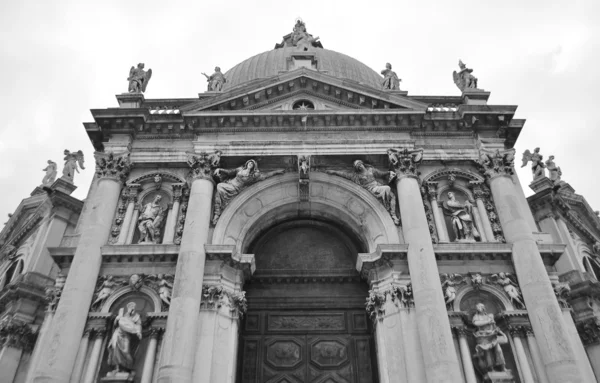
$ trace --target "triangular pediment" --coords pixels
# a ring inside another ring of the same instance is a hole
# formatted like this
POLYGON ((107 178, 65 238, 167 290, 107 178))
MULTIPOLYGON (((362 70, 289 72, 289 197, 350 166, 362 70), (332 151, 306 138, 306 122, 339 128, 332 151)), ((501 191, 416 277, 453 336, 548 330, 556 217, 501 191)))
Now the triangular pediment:
POLYGON ((406 96, 406 92, 394 91, 384 91, 349 80, 340 79, 329 75, 305 68, 293 70, 270 78, 255 80, 221 93, 207 93, 207 97, 181 108, 182 115, 189 116, 210 111, 272 111, 292 110, 295 102, 304 99, 312 102, 317 110, 350 110, 363 109, 372 110, 376 109, 389 110, 413 110, 421 112, 427 110, 427 105, 421 102, 410 99, 406 96))

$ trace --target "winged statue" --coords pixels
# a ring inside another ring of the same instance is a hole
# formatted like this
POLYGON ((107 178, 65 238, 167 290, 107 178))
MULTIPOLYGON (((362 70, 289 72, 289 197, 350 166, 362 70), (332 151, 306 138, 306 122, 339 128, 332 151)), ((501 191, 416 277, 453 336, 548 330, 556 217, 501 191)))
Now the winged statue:
POLYGON ((132 66, 129 73, 129 77, 126 79, 129 81, 129 85, 128 89, 129 93, 140 93, 145 92, 148 83, 152 75, 152 70, 150 69, 146 71, 144 69, 144 63, 139 63, 137 67, 132 66))
POLYGON ((161 274, 163 273, 155 275, 149 275, 146 279, 151 287, 157 292, 162 302, 163 309, 168 309, 170 305, 171 301, 173 285, 174 281, 174 276, 170 274, 161 274))
POLYGON ((465 91, 465 89, 477 89, 477 78, 471 74, 473 71, 473 69, 467 68, 465 64, 459 59, 459 64, 460 72, 453 71, 453 79, 458 88, 462 91, 465 91))
POLYGON ((500 272, 500 273, 491 275, 490 280, 494 283, 502 286, 505 292, 508 296, 514 305, 519 308, 525 308, 525 306, 521 293, 519 289, 518 284, 516 277, 509 273, 500 272))
POLYGON ((543 161, 543 156, 539 153, 540 149, 539 147, 534 149, 533 153, 527 150, 523 153, 522 162, 522 167, 526 166, 528 162, 531 162, 531 167, 534 181, 545 176, 545 172, 544 171, 545 165, 543 161))
POLYGON ((94 300, 91 306, 91 310, 96 310, 100 308, 109 296, 113 294, 116 289, 121 286, 128 283, 124 281, 116 281, 112 275, 106 275, 99 278, 97 282, 94 296, 94 300))
POLYGON ((444 295, 446 306, 450 309, 452 309, 452 305, 455 299, 456 299, 457 289, 459 285, 466 283, 465 277, 460 274, 454 273, 449 275, 449 274, 444 273, 440 275, 441 284, 444 295))
POLYGON ((65 149, 64 152, 65 157, 64 158, 65 164, 63 170, 63 175, 62 177, 73 183, 74 177, 75 172, 79 173, 78 164, 81 169, 85 169, 84 164, 84 153, 80 150, 73 153, 65 149))

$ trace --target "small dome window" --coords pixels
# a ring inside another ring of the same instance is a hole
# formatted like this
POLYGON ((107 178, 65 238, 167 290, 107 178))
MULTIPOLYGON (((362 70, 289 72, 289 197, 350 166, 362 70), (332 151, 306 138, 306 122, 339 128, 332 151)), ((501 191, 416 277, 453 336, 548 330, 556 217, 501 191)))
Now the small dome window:
POLYGON ((314 105, 311 101, 305 100, 299 100, 294 103, 292 107, 293 110, 315 110, 315 106, 314 105))

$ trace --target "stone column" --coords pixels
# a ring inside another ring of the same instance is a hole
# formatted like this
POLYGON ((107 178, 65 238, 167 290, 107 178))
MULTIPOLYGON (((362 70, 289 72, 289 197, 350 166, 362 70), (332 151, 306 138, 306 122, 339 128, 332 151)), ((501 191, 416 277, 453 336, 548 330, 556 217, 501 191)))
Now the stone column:
POLYGON ((423 156, 423 150, 405 150, 397 152, 398 160, 394 165, 397 176, 397 191, 404 237, 408 245, 408 264, 410 272, 415 303, 415 308, 426 373, 427 382, 457 382, 463 380, 456 352, 441 288, 438 270, 430 234, 421 196, 416 169, 423 156))
POLYGON ((214 182, 211 175, 213 166, 217 166, 206 153, 201 153, 197 156, 189 156, 188 163, 192 168, 193 178, 186 215, 186 220, 176 270, 175 281, 161 357, 157 383, 191 383, 196 350, 197 326, 198 315, 202 293, 202 286, 206 256, 204 246, 207 242, 214 187, 214 182))
POLYGON ((158 340, 162 331, 161 329, 157 328, 152 328, 150 331, 150 338, 148 344, 144 361, 143 370, 141 377, 141 383, 151 383, 152 381, 154 368, 155 366, 156 352, 158 344, 158 340))
POLYGON ((568 338, 568 331, 531 229, 525 215, 530 212, 523 212, 518 192, 511 176, 514 172, 514 149, 503 153, 481 152, 481 158, 478 163, 489 180, 491 190, 507 242, 512 244, 512 258, 532 326, 550 382, 584 382, 582 375, 578 368, 574 351, 568 338))
POLYGON ((436 226, 438 237, 439 242, 449 242, 449 239, 447 229, 445 225, 442 221, 444 220, 443 214, 440 210, 439 205, 437 201, 437 182, 427 182, 427 194, 428 194, 434 219, 436 226))
POLYGON ((527 328, 526 331, 527 342, 529 347, 535 369, 536 373, 539 383, 547 383, 549 382, 543 363, 541 359, 540 352, 536 341, 533 335, 531 328, 527 328))
POLYGON ((62 383, 69 381, 74 365, 87 318, 88 310, 95 288, 95 284, 102 262, 101 247, 107 243, 120 194, 122 182, 129 171, 129 153, 118 157, 112 153, 96 155, 97 174, 100 178, 97 189, 92 198, 85 203, 92 205, 88 220, 81 228, 81 235, 67 279, 48 336, 49 341, 43 346, 39 362, 34 371, 34 382, 47 383, 51 382, 62 383))
POLYGON ((477 182, 471 181, 470 183, 472 188, 477 208, 481 222, 479 229, 485 233, 485 236, 488 242, 497 242, 495 238, 483 199, 485 194, 481 186, 481 182, 477 182))
POLYGON ((106 329, 98 329, 93 331, 93 337, 92 348, 90 354, 82 383, 95 383, 97 379, 96 378, 98 367, 102 353, 102 347, 104 343, 104 339, 106 335, 106 329))
POLYGON ((48 338, 48 329, 50 328, 54 315, 54 311, 48 307, 47 311, 46 309, 44 320, 38 332, 38 334, 35 347, 32 353, 29 364, 29 369, 25 381, 28 382, 32 381, 33 371, 34 366, 36 366, 40 355, 42 346, 41 345, 46 343, 48 338))
POLYGON ((522 383, 535 383, 533 376, 525 350, 522 343, 521 336, 522 329, 514 327, 509 327, 509 331, 514 345, 515 350, 516 358, 519 364, 521 372, 522 383))
POLYGON ((121 228, 117 242, 114 244, 119 245, 125 244, 128 236, 131 225, 133 214, 135 209, 135 205, 137 201, 137 197, 138 191, 141 185, 137 184, 131 184, 127 186, 127 206, 125 216, 121 228))
POLYGON ((88 350, 89 340, 92 333, 91 329, 89 329, 84 331, 83 337, 82 337, 73 371, 71 375, 70 383, 80 383, 85 364, 87 352, 88 350))
POLYGON ((174 237, 180 205, 180 203, 182 196, 182 191, 184 184, 172 184, 173 192, 173 203, 172 208, 169 213, 165 227, 165 231, 162 243, 165 244, 173 244, 174 237))
POLYGON ((126 239, 125 244, 132 244, 133 238, 137 227, 137 223, 139 216, 140 210, 139 212, 140 206, 136 203, 134 207, 134 210, 132 218, 129 226, 127 229, 127 235, 126 239))
POLYGON ((466 332, 464 328, 460 328, 455 330, 457 334, 458 338, 460 351, 462 360, 466 383, 477 383, 477 379, 475 373, 474 367, 472 361, 471 351, 470 351, 466 336, 466 332))

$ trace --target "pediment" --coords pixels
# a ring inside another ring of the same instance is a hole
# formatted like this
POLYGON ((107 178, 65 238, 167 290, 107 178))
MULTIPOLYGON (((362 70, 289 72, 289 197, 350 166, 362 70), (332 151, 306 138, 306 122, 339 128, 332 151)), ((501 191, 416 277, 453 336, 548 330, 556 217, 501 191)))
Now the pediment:
POLYGON ((255 80, 221 93, 213 93, 195 103, 189 104, 181 108, 182 115, 189 116, 210 111, 224 112, 229 111, 275 111, 292 110, 292 106, 296 101, 305 99, 313 102, 317 110, 344 110, 363 109, 372 110, 376 109, 387 110, 413 110, 421 112, 427 110, 427 104, 407 98, 406 92, 383 91, 353 81, 341 79, 308 69, 302 68, 265 79, 255 80))

